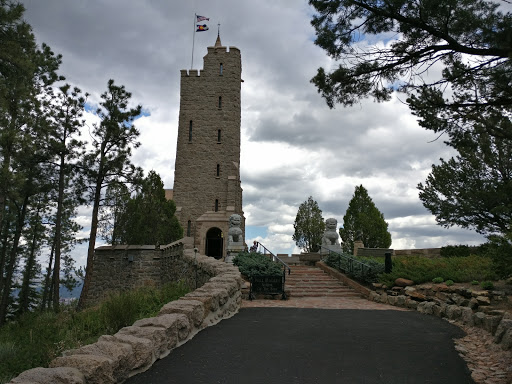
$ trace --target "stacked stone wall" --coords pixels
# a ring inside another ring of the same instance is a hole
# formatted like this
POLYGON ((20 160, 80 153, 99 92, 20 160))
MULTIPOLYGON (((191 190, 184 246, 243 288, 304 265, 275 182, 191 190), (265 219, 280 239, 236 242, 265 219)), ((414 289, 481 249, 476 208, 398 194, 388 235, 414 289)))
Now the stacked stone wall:
MULTIPOLYGON (((180 241, 158 249, 129 249, 103 249, 99 252, 106 256, 102 265, 107 266, 109 262, 123 269, 129 268, 123 259, 131 254, 139 258, 139 262, 151 269, 158 265, 163 266, 162 270, 154 270, 148 275, 140 276, 139 283, 149 276, 156 279, 166 280, 180 273, 187 275, 187 281, 195 283, 195 271, 197 270, 198 281, 201 286, 177 300, 164 305, 157 316, 136 321, 132 326, 123 328, 113 335, 101 336, 96 343, 65 352, 50 363, 50 368, 35 368, 24 372, 9 383, 14 384, 60 383, 65 384, 106 384, 121 383, 131 376, 146 370, 157 360, 166 356, 174 349, 185 343, 201 330, 237 313, 241 304, 241 290, 244 282, 237 267, 194 252, 187 240, 180 241)), ((135 276, 133 269, 131 276, 135 276)))

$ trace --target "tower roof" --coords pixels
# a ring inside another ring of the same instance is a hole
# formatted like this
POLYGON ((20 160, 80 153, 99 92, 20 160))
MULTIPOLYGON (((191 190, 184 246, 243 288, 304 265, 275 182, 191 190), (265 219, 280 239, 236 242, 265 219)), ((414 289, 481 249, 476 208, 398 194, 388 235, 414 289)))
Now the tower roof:
POLYGON ((222 47, 222 44, 220 38, 220 34, 219 32, 214 46, 216 48, 222 47))

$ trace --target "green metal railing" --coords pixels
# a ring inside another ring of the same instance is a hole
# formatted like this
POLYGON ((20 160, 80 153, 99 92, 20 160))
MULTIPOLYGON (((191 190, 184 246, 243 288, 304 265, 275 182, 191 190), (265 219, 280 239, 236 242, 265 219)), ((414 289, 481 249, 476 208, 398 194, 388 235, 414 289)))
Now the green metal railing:
POLYGON ((352 257, 348 255, 333 251, 326 247, 320 246, 320 251, 328 251, 328 257, 333 255, 337 257, 337 266, 338 270, 343 271, 351 275, 355 275, 357 272, 361 272, 361 276, 365 276, 369 274, 372 270, 371 266, 352 257))

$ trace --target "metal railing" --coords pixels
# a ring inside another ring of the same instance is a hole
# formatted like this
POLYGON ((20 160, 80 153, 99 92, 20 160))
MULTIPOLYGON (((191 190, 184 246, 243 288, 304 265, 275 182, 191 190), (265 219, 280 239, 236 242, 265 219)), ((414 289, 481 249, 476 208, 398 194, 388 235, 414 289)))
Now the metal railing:
POLYGON ((364 263, 350 256, 332 250, 326 247, 320 246, 320 253, 322 250, 328 251, 328 255, 334 255, 338 256, 338 270, 347 272, 349 274, 354 275, 357 271, 358 268, 362 276, 364 276, 369 273, 373 268, 369 265, 364 263), (342 267, 342 259, 344 259, 346 263, 346 268, 342 267))
POLYGON ((270 258, 271 258, 273 262, 277 262, 283 265, 283 271, 284 275, 286 274, 286 270, 288 270, 288 274, 292 273, 291 272, 291 268, 283 261, 277 256, 275 255, 262 244, 260 243, 257 245, 263 249, 263 254, 266 255, 268 254, 270 258))

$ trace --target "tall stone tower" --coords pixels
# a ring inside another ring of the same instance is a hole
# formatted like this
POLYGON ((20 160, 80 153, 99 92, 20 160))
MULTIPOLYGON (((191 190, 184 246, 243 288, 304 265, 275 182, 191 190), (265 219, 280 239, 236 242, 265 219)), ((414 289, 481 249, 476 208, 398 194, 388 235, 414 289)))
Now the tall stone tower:
POLYGON ((204 254, 218 258, 225 257, 226 251, 230 216, 235 213, 242 216, 242 230, 245 238, 245 220, 242 208, 242 192, 240 176, 241 84, 241 57, 239 48, 222 46, 219 35, 215 45, 207 48, 203 70, 181 70, 180 107, 173 198, 177 207, 176 214, 184 229, 185 235, 193 237, 195 245, 204 254))

